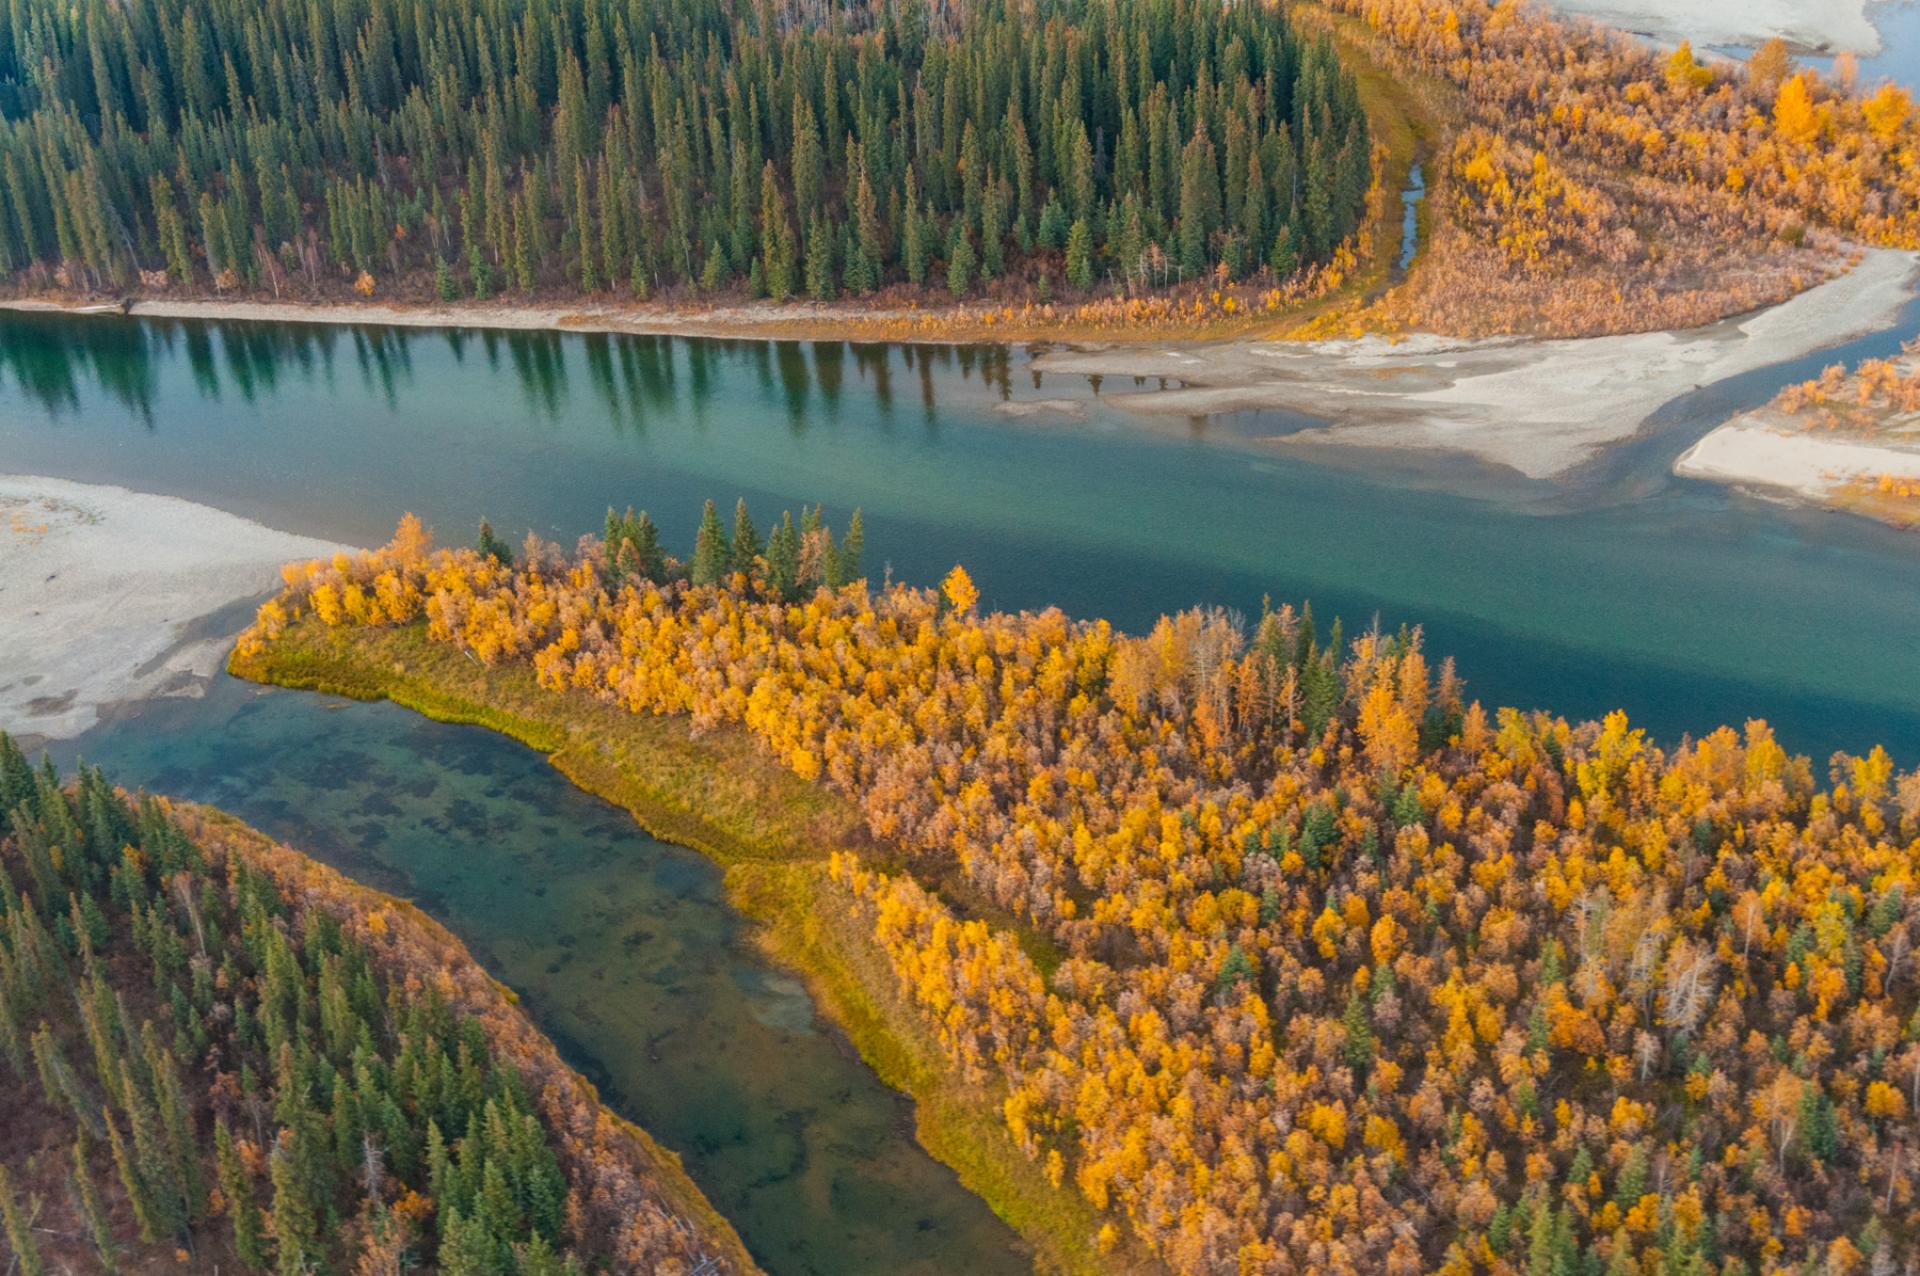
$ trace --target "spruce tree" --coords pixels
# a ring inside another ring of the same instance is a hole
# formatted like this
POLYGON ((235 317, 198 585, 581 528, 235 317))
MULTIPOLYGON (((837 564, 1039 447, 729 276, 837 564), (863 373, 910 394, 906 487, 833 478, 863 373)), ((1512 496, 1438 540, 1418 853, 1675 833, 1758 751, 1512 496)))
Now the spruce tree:
POLYGON ((75 1207, 81 1215, 104 1271, 111 1273, 116 1270, 117 1246, 113 1237, 109 1215, 91 1171, 89 1147, 84 1127, 80 1128, 71 1149, 71 1170, 75 1207))
POLYGON ((783 514, 782 523, 769 538, 766 554, 768 587, 773 596, 782 600, 791 600, 797 592, 799 571, 800 545, 799 534, 794 525, 790 511, 783 514))
POLYGON ((737 500, 730 550, 730 570, 750 575, 762 550, 755 527, 743 497, 737 500))
POLYGON ((266 1255, 261 1223, 261 1212, 256 1202, 252 1180, 239 1154, 234 1138, 224 1121, 216 1125, 215 1146, 218 1174, 225 1211, 228 1215, 236 1254, 249 1269, 260 1270, 266 1265, 266 1255))
POLYGON ((717 582, 726 570, 730 555, 730 548, 727 536, 719 520, 714 502, 709 499, 705 505, 702 522, 698 531, 690 574, 694 585, 708 585, 717 582))
POLYGON ((1092 251, 1092 235, 1087 221, 1083 218, 1074 222, 1067 241, 1065 261, 1065 272, 1070 283, 1076 288, 1084 290, 1092 286, 1093 278, 1092 251))
POLYGON ((957 299, 966 297, 972 288, 975 266, 975 251, 961 224, 956 222, 948 251, 947 287, 952 296, 957 299))
POLYGON ((841 583, 849 583, 861 578, 861 559, 864 547, 864 532, 862 511, 856 508, 852 515, 846 534, 838 549, 838 575, 841 583))

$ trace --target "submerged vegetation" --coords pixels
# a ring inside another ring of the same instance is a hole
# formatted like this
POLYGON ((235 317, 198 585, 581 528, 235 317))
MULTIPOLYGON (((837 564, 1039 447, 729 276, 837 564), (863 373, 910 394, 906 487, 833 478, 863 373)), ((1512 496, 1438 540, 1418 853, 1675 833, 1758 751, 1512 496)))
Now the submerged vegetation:
POLYGON ((132 804, 91 769, 66 786, 0 735, 0 807, 9 812, 0 846, 0 1063, 14 1093, 0 1137, 0 1204, 13 1271, 108 1270, 348 1271, 383 1276, 429 1262, 442 1273, 548 1275, 606 1270, 675 1273, 753 1271, 738 1241, 664 1152, 606 1110, 452 937, 408 906, 363 888, 213 812, 143 798, 132 804))
POLYGON ((1757 721, 1662 750, 1617 715, 1585 725, 1469 703, 1447 665, 1430 670, 1417 633, 1322 636, 1308 615, 1275 610, 1250 631, 1223 612, 1185 612, 1136 637, 1056 613, 986 614, 960 568, 937 590, 868 586, 848 545, 811 517, 763 542, 742 507, 730 532, 711 509, 690 564, 666 556, 644 516, 609 518, 608 533, 565 552, 532 538, 521 551, 437 550, 412 519, 382 551, 293 568, 235 658, 264 663, 317 629, 345 652, 400 632, 538 684, 560 716, 613 714, 754 738, 763 763, 842 794, 866 827, 804 886, 852 929, 800 928, 837 953, 882 952, 910 1031, 931 1042, 1051 1187, 1091 1210, 1078 1244, 1119 1264, 1138 1246, 1175 1271, 1725 1272, 1900 1269, 1916 1256, 1912 1115, 1920 1094, 1913 873, 1920 860, 1920 774, 1898 775, 1884 751, 1833 757, 1822 780, 1757 721))

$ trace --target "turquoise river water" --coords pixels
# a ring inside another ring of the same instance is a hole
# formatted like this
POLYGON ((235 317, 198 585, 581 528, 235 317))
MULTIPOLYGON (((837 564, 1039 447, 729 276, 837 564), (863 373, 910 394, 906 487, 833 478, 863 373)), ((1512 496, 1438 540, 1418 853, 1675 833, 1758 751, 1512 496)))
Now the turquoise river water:
MULTIPOLYGON (((1137 628, 1165 610, 1204 603, 1254 613, 1269 594, 1360 625, 1418 623, 1482 699, 1588 717, 1622 706, 1664 740, 1765 716, 1792 748, 1816 756, 1885 742, 1907 766, 1920 760, 1920 541, 1851 518, 1776 508, 1666 475, 1672 456, 1715 422, 1834 358, 1889 352, 1917 328, 1912 313, 1897 328, 1835 352, 1702 389, 1669 406, 1643 438, 1568 486, 1534 485, 1451 469, 1378 476, 1290 459, 1258 442, 1301 423, 1281 414, 1246 414, 1169 433, 1148 431, 1099 402, 1102 386, 1033 374, 1025 349, 895 347, 0 316, 0 471, 114 483, 198 500, 294 531, 374 544, 410 509, 461 541, 479 519, 569 542, 613 505, 646 507, 685 551, 703 499, 746 497, 764 525, 780 508, 821 501, 834 522, 865 509, 870 572, 926 583, 963 561, 995 607, 1056 605, 1137 628), (993 410, 1005 396, 1082 399, 1084 420, 1014 419, 993 410)), ((258 688, 221 678, 203 700, 159 702, 118 717, 58 753, 106 764, 122 782, 217 804, 370 883, 414 898, 463 937, 618 1108, 682 1153, 693 1176, 775 1274, 1014 1271, 1029 1263, 1013 1234, 911 1141, 911 1114, 816 1016, 804 989, 757 956, 707 860, 643 836, 622 813, 573 789, 534 754, 482 730, 436 725, 398 708, 258 688)))

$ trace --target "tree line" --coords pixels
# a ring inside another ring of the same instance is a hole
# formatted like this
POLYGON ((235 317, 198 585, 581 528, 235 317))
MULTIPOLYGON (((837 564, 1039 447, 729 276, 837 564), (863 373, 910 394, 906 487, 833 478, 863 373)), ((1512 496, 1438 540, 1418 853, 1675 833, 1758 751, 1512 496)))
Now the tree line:
POLYGON ((267 0, 258 4, 84 0, 74 5, 15 3, 0 13, 0 274, 26 286, 219 288, 317 293, 399 280, 451 300, 503 292, 742 291, 769 298, 860 296, 897 283, 967 295, 1003 279, 1086 290, 1103 281, 1135 289, 1208 275, 1287 277, 1329 257, 1364 218, 1373 151, 1355 83, 1325 41, 1301 37, 1280 10, 1246 0, 1046 0, 947 7, 914 0, 838 8, 675 0, 267 0))

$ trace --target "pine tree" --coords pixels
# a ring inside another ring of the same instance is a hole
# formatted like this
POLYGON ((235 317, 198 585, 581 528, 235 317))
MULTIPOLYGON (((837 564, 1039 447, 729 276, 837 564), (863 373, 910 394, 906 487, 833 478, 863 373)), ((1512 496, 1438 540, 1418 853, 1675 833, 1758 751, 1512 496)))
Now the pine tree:
POLYGON ((1217 162, 1213 146, 1203 126, 1196 125, 1194 135, 1182 154, 1181 170, 1179 228, 1180 265, 1187 276, 1199 276, 1207 270, 1210 241, 1219 224, 1221 200, 1217 162))
POLYGON ((91 1172, 89 1147, 84 1127, 80 1127, 71 1149, 71 1171, 75 1205, 84 1222, 104 1270, 110 1273, 116 1271, 117 1247, 113 1237, 109 1216, 91 1172))
POLYGON ((949 291, 955 299, 964 298, 972 289, 976 261, 973 247, 962 224, 956 221, 948 250, 947 286, 949 291))
POLYGON ((832 300, 837 293, 834 266, 834 238, 822 214, 816 210, 808 229, 805 270, 807 293, 813 299, 821 302, 832 300))
POLYGON ((709 499, 705 505, 702 522, 697 534, 690 575, 693 585, 709 585, 718 581, 727 568, 730 552, 728 538, 719 520, 714 502, 709 499))
POLYGON ((234 1138, 224 1121, 216 1126, 215 1150, 219 1181, 225 1209, 229 1219, 236 1254, 250 1270, 259 1270, 265 1267, 266 1256, 261 1224, 261 1212, 255 1200, 253 1183, 240 1156, 234 1138))
POLYGON ((306 1153, 294 1131, 283 1129, 270 1158, 270 1174, 273 1190, 271 1229, 275 1243, 276 1267, 281 1276, 303 1276, 317 1260, 318 1218, 312 1185, 305 1165, 306 1153))
POLYGON ((754 569, 756 560, 762 551, 755 526, 752 520, 745 501, 741 498, 737 500, 733 531, 730 547, 730 571, 750 575, 754 569))
POLYGON ((796 593, 799 581, 800 538, 789 511, 783 514, 782 523, 769 538, 766 554, 768 587, 774 597, 789 601, 796 593))
POLYGON ((1092 248, 1092 236, 1087 221, 1083 218, 1074 222, 1067 241, 1065 263, 1065 273, 1070 283, 1075 287, 1082 290, 1089 288, 1093 281, 1092 248))
POLYGON ((769 159, 763 169, 761 227, 761 265, 766 295, 777 303, 791 296, 794 259, 793 232, 787 216, 786 204, 775 178, 773 164, 769 159))
POLYGON ((834 578, 828 582, 837 586, 853 582, 861 578, 861 559, 864 547, 864 535, 863 516, 861 510, 856 508, 852 515, 846 534, 834 557, 834 578))
POLYGON ((513 565, 512 549, 496 535, 489 521, 484 518, 480 521, 475 546, 475 551, 508 567, 513 565))

